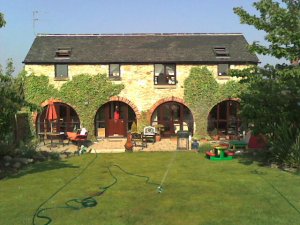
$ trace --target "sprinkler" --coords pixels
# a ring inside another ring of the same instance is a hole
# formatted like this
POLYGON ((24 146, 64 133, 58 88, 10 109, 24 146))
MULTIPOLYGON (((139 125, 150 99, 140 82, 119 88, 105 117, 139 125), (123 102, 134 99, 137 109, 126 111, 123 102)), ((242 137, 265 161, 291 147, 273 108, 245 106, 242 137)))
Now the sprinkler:
POLYGON ((178 151, 175 151, 174 155, 173 156, 168 165, 164 175, 161 181, 159 186, 157 187, 157 191, 158 193, 162 193, 164 191, 163 186, 163 184, 165 181, 171 167, 176 157, 178 151))
POLYGON ((163 191, 163 187, 162 186, 158 186, 157 188, 157 192, 160 193, 164 192, 163 191))

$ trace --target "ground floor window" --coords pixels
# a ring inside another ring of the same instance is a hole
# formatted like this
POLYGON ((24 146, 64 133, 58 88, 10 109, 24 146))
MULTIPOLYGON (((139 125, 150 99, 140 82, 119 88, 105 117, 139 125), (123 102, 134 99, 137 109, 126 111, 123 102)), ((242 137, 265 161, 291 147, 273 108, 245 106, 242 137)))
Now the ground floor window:
POLYGON ((127 104, 123 102, 117 101, 112 101, 105 104, 99 108, 96 114, 95 121, 95 129, 97 137, 126 137, 127 133, 131 128, 133 122, 136 122, 136 115, 132 108, 127 104))
POLYGON ((172 101, 161 104, 157 107, 153 113, 151 118, 151 122, 152 126, 154 126, 159 125, 157 124, 163 125, 163 129, 162 136, 166 137, 174 135, 180 130, 187 130, 193 133, 193 125, 194 123, 192 114, 190 110, 184 105, 180 103, 172 101))
POLYGON ((213 107, 209 114, 208 119, 208 130, 207 128, 208 133, 212 134, 227 135, 238 135, 241 130, 241 121, 239 116, 239 112, 240 106, 239 102, 231 100, 226 100, 228 101, 223 101, 213 107))
POLYGON ((56 113, 57 115, 57 119, 55 120, 50 122, 47 118, 46 111, 47 113, 47 107, 49 106, 45 106, 42 112, 38 115, 37 126, 37 132, 70 132, 76 130, 80 128, 80 121, 78 116, 75 110, 70 106, 66 104, 58 102, 54 103, 56 113))

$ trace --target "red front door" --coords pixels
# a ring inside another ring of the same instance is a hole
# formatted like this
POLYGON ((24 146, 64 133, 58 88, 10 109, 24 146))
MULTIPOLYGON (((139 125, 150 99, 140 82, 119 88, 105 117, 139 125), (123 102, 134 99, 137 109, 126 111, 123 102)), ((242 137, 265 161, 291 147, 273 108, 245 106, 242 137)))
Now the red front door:
POLYGON ((128 130, 130 130, 133 122, 136 121, 136 116, 134 112, 130 106, 125 103, 116 101, 112 101, 107 103, 101 107, 100 108, 97 113, 96 118, 96 130, 101 129, 105 129, 105 137, 126 137, 127 135, 128 130))
POLYGON ((108 122, 108 137, 115 136, 125 136, 126 134, 126 128, 125 123, 123 119, 109 119, 108 122))

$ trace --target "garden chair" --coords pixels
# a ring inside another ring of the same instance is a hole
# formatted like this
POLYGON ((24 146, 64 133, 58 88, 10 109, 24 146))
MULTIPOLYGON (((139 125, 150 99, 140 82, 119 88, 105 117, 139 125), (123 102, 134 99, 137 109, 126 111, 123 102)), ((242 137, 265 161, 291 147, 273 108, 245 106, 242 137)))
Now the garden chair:
POLYGON ((147 143, 143 137, 143 134, 141 133, 137 133, 135 132, 131 134, 132 136, 132 141, 135 147, 136 146, 141 146, 143 150, 144 147, 147 147, 147 143))
POLYGON ((67 132, 68 140, 68 145, 71 142, 75 142, 78 148, 79 151, 81 145, 87 141, 88 133, 86 129, 82 129, 81 131, 76 133, 74 132, 67 132))
POLYGON ((149 141, 153 143, 155 143, 156 139, 155 138, 156 134, 156 130, 155 127, 150 126, 146 126, 144 129, 143 133, 142 135, 145 140, 145 141, 149 141))

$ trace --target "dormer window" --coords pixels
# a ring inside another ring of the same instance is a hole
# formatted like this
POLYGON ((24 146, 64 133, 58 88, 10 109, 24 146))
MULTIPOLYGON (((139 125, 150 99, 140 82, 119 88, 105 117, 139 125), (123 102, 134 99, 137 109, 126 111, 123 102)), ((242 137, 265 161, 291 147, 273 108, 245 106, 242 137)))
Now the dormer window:
POLYGON ((229 57, 229 52, 227 48, 225 47, 214 47, 214 49, 213 49, 216 56, 217 57, 229 57))
POLYGON ((56 51, 55 57, 58 58, 70 58, 71 52, 71 48, 58 48, 56 51))

